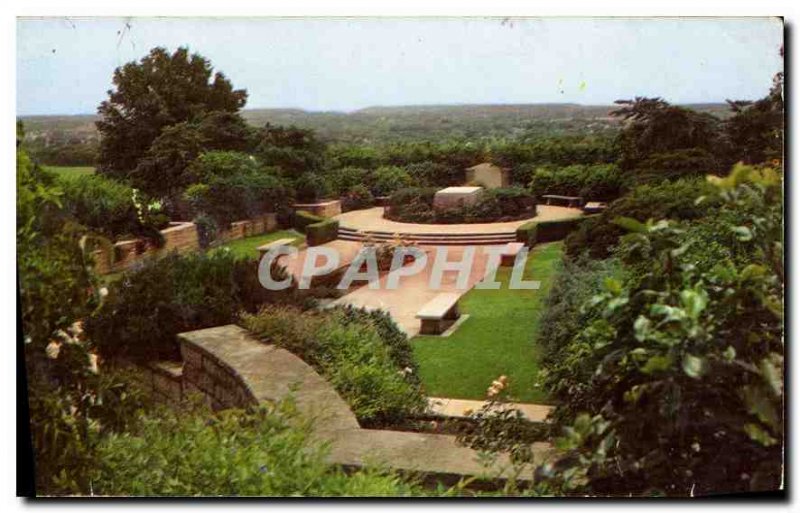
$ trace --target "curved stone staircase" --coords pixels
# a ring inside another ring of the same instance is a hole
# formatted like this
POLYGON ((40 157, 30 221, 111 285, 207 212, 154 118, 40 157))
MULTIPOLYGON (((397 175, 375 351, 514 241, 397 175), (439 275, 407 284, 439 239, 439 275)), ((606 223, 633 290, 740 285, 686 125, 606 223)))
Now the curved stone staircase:
POLYGON ((516 233, 512 231, 500 231, 493 233, 476 233, 472 234, 466 233, 393 233, 385 231, 361 231, 346 227, 339 227, 338 238, 343 240, 364 242, 368 238, 378 242, 387 242, 396 239, 398 235, 407 242, 413 242, 419 245, 428 245, 432 246, 449 245, 502 245, 516 241, 516 233))

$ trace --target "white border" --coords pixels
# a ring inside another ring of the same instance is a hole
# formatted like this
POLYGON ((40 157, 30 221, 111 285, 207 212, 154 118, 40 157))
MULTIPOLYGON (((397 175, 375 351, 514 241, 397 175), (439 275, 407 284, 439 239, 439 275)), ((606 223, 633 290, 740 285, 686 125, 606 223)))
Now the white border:
MULTIPOLYGON (((789 24, 796 23, 798 2, 772 0, 703 2, 696 0, 613 0, 582 2, 573 0, 543 1, 485 0, 407 0, 390 2, 347 0, 304 0, 248 2, 243 0, 174 2, 159 0, 117 1, 82 0, 63 1, 17 0, 0 6, 0 56, 4 77, 0 81, 3 117, 0 126, 0 143, 4 165, 0 202, 3 213, 0 238, 3 244, 2 259, 2 327, 16 326, 15 270, 14 214, 15 196, 13 183, 14 155, 15 79, 16 61, 16 16, 102 15, 107 16, 427 16, 747 16, 783 15, 789 24)), ((15 408, 15 360, 14 356, 5 359, 0 386, 2 397, 1 410, 7 420, 0 424, 3 460, 0 482, 2 486, 2 511, 18 511, 29 504, 14 498, 16 439, 15 408)), ((416 510, 472 507, 522 507, 548 510, 556 504, 543 503, 461 503, 434 503, 306 503, 301 507, 382 508, 412 507, 416 510)), ((133 508, 147 507, 149 511, 165 511, 179 507, 227 509, 229 505, 209 503, 173 503, 143 503, 114 504, 115 507, 133 508)), ((756 505, 738 501, 725 504, 693 503, 660 503, 659 506, 684 510, 753 507, 764 508, 767 504, 756 505)), ((625 507, 641 507, 643 503, 629 504, 585 501, 581 503, 557 504, 562 507, 592 507, 606 509, 625 507)), ((236 507, 282 509, 297 509, 300 505, 241 503, 236 507)), ((104 507, 110 504, 80 502, 71 505, 62 502, 49 507, 104 507)), ((793 308, 787 320, 800 318, 800 308, 797 301, 792 301, 793 308)), ((790 351, 790 368, 797 369, 799 350, 790 351)), ((789 226, 797 225, 799 208, 795 206, 789 226)), ((792 128, 789 145, 797 147, 797 132, 792 128)), ((6 340, 6 350, 15 355, 11 340, 6 340)), ((796 277, 788 288, 790 293, 796 289, 796 277)), ((796 63, 795 51, 790 56, 792 65, 796 63)), ((798 474, 796 463, 789 477, 798 474)), ((795 86, 788 93, 794 98, 795 86)), ((792 463, 797 462, 795 447, 792 463)), ((797 414, 789 417, 797 423, 797 414)), ((797 413, 793 404, 790 413, 797 413)), ((777 505, 783 510, 788 505, 777 505)))

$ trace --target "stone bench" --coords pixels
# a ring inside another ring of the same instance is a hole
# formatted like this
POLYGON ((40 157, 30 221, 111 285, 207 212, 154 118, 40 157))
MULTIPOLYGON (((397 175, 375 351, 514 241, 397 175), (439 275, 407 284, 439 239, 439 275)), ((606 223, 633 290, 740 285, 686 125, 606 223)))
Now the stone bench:
POLYGON ((289 238, 283 238, 265 244, 258 247, 257 250, 259 253, 259 257, 262 258, 268 252, 273 249, 280 247, 286 246, 290 246, 294 243, 295 239, 289 238))
POLYGON ((461 295, 457 293, 440 293, 425 305, 417 312, 416 316, 421 322, 420 334, 427 335, 437 335, 441 334, 449 328, 460 316, 458 308, 458 301, 461 295))
POLYGON ((607 204, 603 202, 588 202, 583 206, 583 211, 588 214, 599 213, 603 211, 607 208, 607 204))
POLYGON ((559 195, 543 195, 542 198, 546 200, 546 204, 550 205, 554 202, 562 203, 566 203, 568 207, 576 208, 581 206, 583 202, 583 198, 579 197, 559 195))
POLYGON ((520 242, 511 242, 507 243, 501 255, 501 260, 500 265, 505 267, 509 267, 513 266, 519 253, 525 245, 524 243, 520 242))

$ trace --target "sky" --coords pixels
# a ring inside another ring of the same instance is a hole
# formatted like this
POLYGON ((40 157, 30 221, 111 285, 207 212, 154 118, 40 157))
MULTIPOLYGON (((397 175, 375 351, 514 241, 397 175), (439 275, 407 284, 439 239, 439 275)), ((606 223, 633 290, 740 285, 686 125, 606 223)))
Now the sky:
POLYGON ((249 91, 248 108, 292 108, 345 111, 380 105, 557 103, 612 104, 616 99, 658 95, 673 103, 721 102, 727 99, 758 99, 768 92, 773 74, 782 70, 783 27, 777 18, 671 18, 630 19, 590 18, 350 18, 24 18, 17 21, 17 115, 93 113, 107 94, 115 67, 145 56, 151 47, 162 46, 172 50, 182 45, 206 57, 238 87, 249 91))

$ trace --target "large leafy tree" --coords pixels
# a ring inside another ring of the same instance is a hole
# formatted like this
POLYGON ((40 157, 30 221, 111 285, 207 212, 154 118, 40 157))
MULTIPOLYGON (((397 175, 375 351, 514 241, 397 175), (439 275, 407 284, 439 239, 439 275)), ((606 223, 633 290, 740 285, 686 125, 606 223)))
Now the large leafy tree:
POLYGON ((719 120, 710 114, 699 113, 690 109, 672 105, 660 98, 637 97, 633 100, 619 100, 615 103, 621 106, 611 114, 621 118, 626 124, 620 135, 620 145, 622 153, 621 167, 629 169, 636 167, 644 159, 656 154, 694 148, 698 148, 713 152, 718 149, 719 132, 719 120))
POLYGON ((782 160, 783 146, 784 103, 783 98, 783 72, 775 74, 772 88, 767 96, 755 102, 741 101, 728 101, 734 115, 726 122, 725 131, 734 161, 742 161, 753 164, 774 160, 782 160))
POLYGON ((247 94, 245 90, 236 90, 221 72, 213 72, 210 62, 198 54, 190 54, 188 48, 180 48, 172 53, 158 46, 138 62, 130 62, 115 70, 113 78, 114 89, 108 91, 108 97, 97 109, 102 118, 97 124, 101 139, 98 159, 101 172, 126 179, 165 128, 180 123, 197 121, 211 112, 235 113, 245 105, 247 94))

